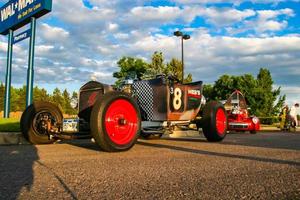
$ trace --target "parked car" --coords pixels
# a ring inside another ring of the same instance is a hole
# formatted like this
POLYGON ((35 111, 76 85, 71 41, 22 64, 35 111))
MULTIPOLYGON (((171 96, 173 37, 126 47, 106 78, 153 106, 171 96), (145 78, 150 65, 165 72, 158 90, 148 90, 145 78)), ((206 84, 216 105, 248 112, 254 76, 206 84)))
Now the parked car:
POLYGON ((64 119, 61 110, 53 104, 48 102, 35 102, 26 109, 23 114, 21 120, 21 128, 24 135, 32 144, 47 144, 52 143, 58 139, 68 139, 93 137, 96 143, 105 151, 122 151, 130 149, 135 143, 141 131, 152 130, 171 129, 177 126, 188 126, 192 121, 195 122, 201 121, 203 132, 208 141, 220 141, 224 139, 227 131, 227 115, 223 105, 215 101, 209 102, 205 104, 205 99, 202 93, 202 82, 200 81, 187 84, 183 84, 174 77, 161 75, 154 79, 148 80, 127 80, 119 89, 96 81, 91 81, 85 84, 80 88, 78 104, 78 117, 73 119, 64 119))
POLYGON ((249 131, 253 134, 258 133, 256 132, 260 130, 260 122, 258 117, 254 116, 249 116, 248 107, 244 96, 239 90, 235 90, 225 102, 224 100, 224 106, 228 116, 228 131, 237 131, 242 132, 249 131))

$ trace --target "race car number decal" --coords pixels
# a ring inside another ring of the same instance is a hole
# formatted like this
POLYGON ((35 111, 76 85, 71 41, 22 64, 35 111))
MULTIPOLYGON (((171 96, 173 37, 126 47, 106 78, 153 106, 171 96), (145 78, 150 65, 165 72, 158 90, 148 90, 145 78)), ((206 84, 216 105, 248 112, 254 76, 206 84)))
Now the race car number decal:
POLYGON ((180 88, 175 88, 174 92, 173 107, 175 110, 179 110, 181 108, 182 102, 181 98, 182 96, 182 92, 180 88))

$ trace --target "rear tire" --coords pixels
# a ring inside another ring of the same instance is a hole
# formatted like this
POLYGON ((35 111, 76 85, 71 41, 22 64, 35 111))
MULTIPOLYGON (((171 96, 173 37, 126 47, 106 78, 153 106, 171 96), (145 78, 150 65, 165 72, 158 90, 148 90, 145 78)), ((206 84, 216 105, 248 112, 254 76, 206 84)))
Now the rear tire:
POLYGON ((30 143, 35 144, 50 144, 54 142, 55 142, 55 138, 50 140, 47 132, 42 128, 41 128, 44 122, 42 119, 44 115, 50 119, 52 125, 57 124, 62 124, 63 118, 63 117, 62 113, 58 107, 51 103, 47 102, 35 102, 26 108, 22 115, 20 123, 21 130, 23 135, 30 143))
POLYGON ((207 103, 204 107, 203 112, 203 116, 201 124, 202 126, 203 133, 209 142, 216 142, 221 141, 225 138, 227 131, 227 115, 225 110, 222 104, 215 101, 212 101, 207 103))
POLYGON ((93 136, 96 142, 102 150, 110 152, 119 151, 125 151, 130 149, 135 144, 140 132, 141 126, 141 118, 139 109, 137 104, 134 99, 133 99, 125 93, 115 91, 107 93, 97 100, 92 110, 90 123, 92 136, 93 136))

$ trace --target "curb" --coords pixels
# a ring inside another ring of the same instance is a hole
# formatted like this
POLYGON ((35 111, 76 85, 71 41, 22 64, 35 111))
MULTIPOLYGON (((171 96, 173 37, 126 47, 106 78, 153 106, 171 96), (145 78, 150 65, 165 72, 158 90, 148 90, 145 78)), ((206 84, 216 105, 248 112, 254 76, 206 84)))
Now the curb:
POLYGON ((0 132, 0 145, 14 145, 25 144, 29 144, 29 142, 23 137, 22 133, 18 132, 0 132))
POLYGON ((187 137, 198 137, 203 133, 199 134, 199 131, 175 131, 171 134, 168 134, 168 138, 172 138, 187 137))

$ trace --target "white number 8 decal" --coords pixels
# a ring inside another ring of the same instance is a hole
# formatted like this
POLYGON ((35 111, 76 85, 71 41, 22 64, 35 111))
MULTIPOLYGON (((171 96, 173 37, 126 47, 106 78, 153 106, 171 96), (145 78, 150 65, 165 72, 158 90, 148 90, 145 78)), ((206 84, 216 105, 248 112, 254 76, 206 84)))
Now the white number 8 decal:
POLYGON ((181 108, 182 102, 181 98, 182 96, 182 92, 180 88, 175 88, 174 93, 173 106, 175 110, 179 110, 181 108))

